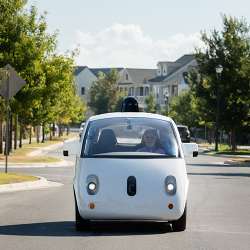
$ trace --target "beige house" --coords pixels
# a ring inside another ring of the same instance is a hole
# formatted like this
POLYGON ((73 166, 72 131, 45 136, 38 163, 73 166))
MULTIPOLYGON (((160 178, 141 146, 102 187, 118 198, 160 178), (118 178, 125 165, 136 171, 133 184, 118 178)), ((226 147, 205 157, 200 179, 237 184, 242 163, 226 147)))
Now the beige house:
MULTIPOLYGON (((181 92, 189 88, 189 87, 185 80, 185 75, 193 68, 197 66, 197 63, 193 55, 184 55, 175 61, 173 62, 165 61, 157 63, 157 68, 153 69, 120 68, 116 68, 119 74, 118 86, 119 90, 124 92, 128 96, 132 96, 137 98, 139 105, 143 110, 146 107, 145 102, 146 97, 151 93, 155 98, 156 102, 159 107, 165 106, 173 96, 177 96, 181 92)), ((99 72, 108 73, 112 68, 89 68, 86 66, 77 66, 75 72, 76 88, 79 96, 87 102, 89 101, 89 90, 94 81, 97 80, 99 72)))

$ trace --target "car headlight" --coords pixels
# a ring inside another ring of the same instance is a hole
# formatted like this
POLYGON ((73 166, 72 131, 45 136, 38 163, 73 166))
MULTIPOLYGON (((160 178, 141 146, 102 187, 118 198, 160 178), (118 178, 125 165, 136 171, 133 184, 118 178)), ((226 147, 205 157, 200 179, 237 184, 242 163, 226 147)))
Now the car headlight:
POLYGON ((94 182, 90 182, 88 185, 88 189, 91 191, 95 191, 96 189, 96 184, 94 182))
POLYGON ((176 193, 177 189, 176 179, 175 177, 170 175, 171 176, 167 176, 165 180, 165 188, 166 192, 170 195, 174 195, 176 193))
POLYGON ((98 192, 99 186, 99 181, 97 176, 93 175, 89 175, 87 178, 87 186, 86 184, 87 191, 89 195, 94 195, 98 192))

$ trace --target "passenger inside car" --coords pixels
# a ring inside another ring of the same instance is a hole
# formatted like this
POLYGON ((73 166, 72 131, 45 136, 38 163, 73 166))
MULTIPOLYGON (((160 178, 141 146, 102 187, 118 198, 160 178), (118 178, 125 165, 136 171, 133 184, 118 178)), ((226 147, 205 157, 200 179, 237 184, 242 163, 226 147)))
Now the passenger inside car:
POLYGON ((164 150, 161 145, 160 142, 157 132, 155 129, 149 129, 145 131, 142 137, 142 148, 138 149, 137 152, 150 152, 155 153, 164 154, 164 150))

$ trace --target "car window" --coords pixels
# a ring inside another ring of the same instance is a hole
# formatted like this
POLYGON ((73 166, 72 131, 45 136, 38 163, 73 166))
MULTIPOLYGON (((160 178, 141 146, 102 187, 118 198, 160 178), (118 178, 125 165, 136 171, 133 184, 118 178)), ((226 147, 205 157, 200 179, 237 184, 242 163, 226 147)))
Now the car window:
POLYGON ((102 119, 90 122, 83 141, 81 157, 86 157, 158 157, 179 157, 179 151, 177 141, 170 122, 158 119, 135 117, 132 118, 110 118, 102 119))

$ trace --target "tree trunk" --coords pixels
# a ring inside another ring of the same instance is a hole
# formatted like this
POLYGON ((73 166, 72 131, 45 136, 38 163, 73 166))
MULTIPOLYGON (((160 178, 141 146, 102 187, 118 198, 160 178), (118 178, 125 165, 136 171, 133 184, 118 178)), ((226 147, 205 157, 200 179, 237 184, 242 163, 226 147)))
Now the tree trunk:
POLYGON ((19 135, 19 148, 22 148, 22 144, 23 130, 23 126, 20 122, 19 135))
POLYGON ((40 141, 40 126, 36 126, 36 140, 38 144, 40 141))
POLYGON ((43 124, 42 127, 42 143, 46 142, 45 141, 45 124, 43 124))
POLYGON ((233 152, 235 152, 237 150, 236 137, 236 133, 235 128, 232 128, 231 131, 231 147, 233 152))
POLYGON ((67 125, 67 137, 69 135, 69 131, 70 131, 69 125, 67 125))
POLYGON ((52 130, 52 134, 54 138, 55 136, 56 127, 55 129, 55 123, 53 123, 52 130))
POLYGON ((14 129, 14 150, 18 149, 17 148, 17 134, 18 120, 18 116, 17 113, 14 117, 14 124, 15 122, 14 129))
POLYGON ((50 131, 49 129, 50 133, 50 142, 52 139, 52 129, 50 124, 50 131))
POLYGON ((33 143, 32 142, 32 126, 30 126, 29 131, 29 144, 33 143))
POLYGON ((60 124, 58 125, 59 129, 59 135, 57 136, 61 137, 63 134, 62 129, 62 125, 60 124))

